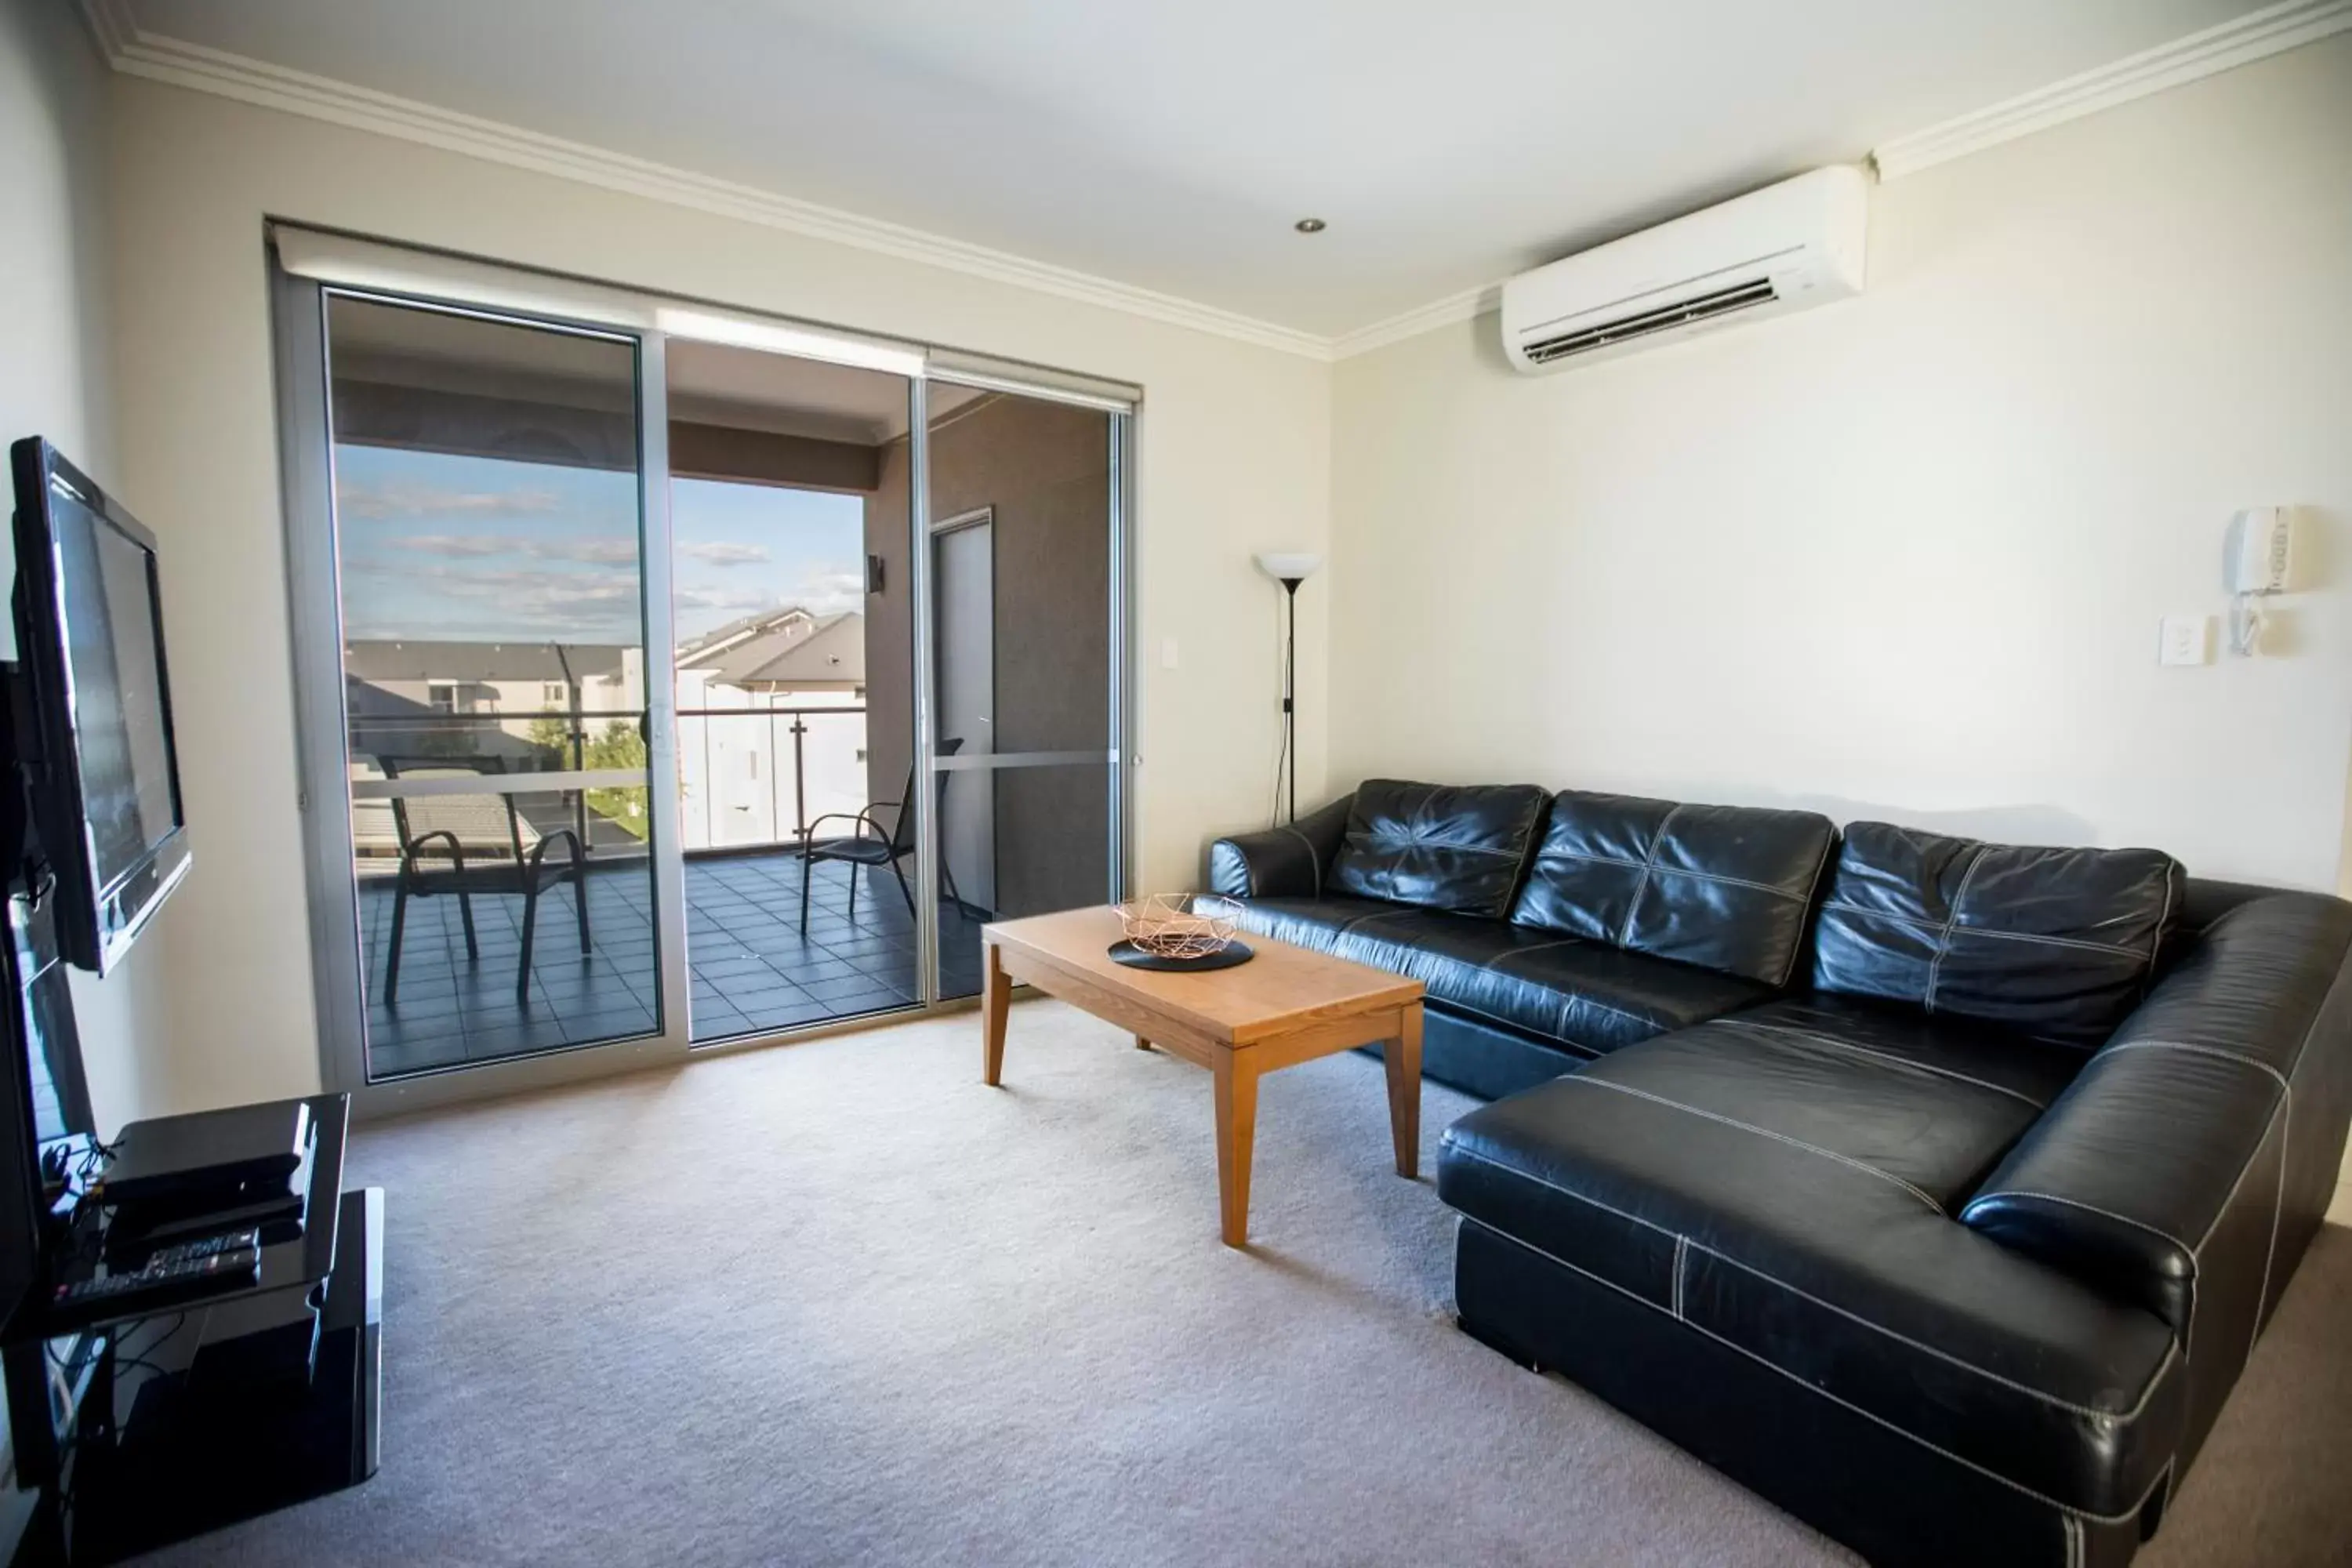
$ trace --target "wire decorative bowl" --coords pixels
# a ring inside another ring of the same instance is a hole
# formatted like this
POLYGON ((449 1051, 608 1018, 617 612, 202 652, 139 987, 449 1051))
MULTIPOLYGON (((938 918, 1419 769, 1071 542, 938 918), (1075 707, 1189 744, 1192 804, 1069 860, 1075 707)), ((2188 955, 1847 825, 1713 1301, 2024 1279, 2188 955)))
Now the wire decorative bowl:
POLYGON ((1189 894, 1155 894, 1117 905, 1127 941, 1140 952, 1160 958, 1181 961, 1203 959, 1224 951, 1232 944, 1237 929, 1234 903, 1218 897, 1189 894))

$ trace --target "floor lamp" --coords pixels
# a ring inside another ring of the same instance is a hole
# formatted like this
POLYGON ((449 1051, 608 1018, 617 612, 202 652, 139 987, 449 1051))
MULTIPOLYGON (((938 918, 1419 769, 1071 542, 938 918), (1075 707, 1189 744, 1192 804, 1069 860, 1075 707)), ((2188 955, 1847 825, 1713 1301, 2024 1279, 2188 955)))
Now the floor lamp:
POLYGON ((1276 782, 1278 790, 1287 779, 1287 821, 1297 821, 1295 661, 1297 592, 1301 583, 1319 567, 1320 557, 1313 553, 1269 552, 1255 556, 1261 569, 1282 584, 1286 594, 1286 622, 1282 700, 1283 728, 1276 782))

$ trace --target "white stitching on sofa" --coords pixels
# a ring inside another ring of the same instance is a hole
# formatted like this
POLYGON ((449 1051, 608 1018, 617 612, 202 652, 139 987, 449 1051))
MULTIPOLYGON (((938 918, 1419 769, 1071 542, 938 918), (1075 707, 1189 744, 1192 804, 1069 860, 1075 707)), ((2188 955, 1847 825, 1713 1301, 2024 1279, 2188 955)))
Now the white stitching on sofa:
POLYGON ((1628 1211, 1618 1208, 1574 1189, 1570 1188, 1484 1154, 1455 1139, 1450 1126, 1441 1137, 1441 1146, 1444 1151, 1505 1173, 1517 1178, 1575 1199, 1591 1207, 1666 1236, 1681 1240, 1681 1233, 1628 1211))
POLYGON ((2168 1040, 2147 1039, 2109 1043, 2097 1055, 2105 1055, 2136 1049, 2168 1049, 2212 1057, 2252 1068, 2269 1076, 2285 1091, 2288 1088, 2286 1078, 2277 1068, 2253 1057, 2219 1047, 2168 1040))
MULTIPOLYGON (((1595 1209, 1675 1239, 1675 1271, 1671 1299, 1675 1316, 1684 1317, 1685 1275, 1687 1250, 1692 1247, 1884 1335, 2053 1406, 2101 1420, 2129 1420, 2141 1414, 2173 1355, 2181 1351, 2177 1336, 2137 1401, 2127 1412, 2117 1414, 2075 1405, 2057 1395, 2021 1384, 1815 1296, 1769 1272, 1703 1244, 1692 1242, 1686 1235, 1481 1153, 1454 1140, 1450 1127, 1440 1142, 1446 1152, 1575 1200, 1595 1209)), ((1509 1238, 1559 1262, 1566 1262, 1515 1236, 1509 1238)), ((1647 1302, 1647 1299, 1630 1289, 1626 1292, 1647 1302)))
MULTIPOLYGON (((2268 1142, 2271 1127, 2291 1102, 2292 1093, 2289 1089, 2284 1090, 2263 1125, 2263 1132, 2200 1242, 2191 1251, 2196 1257, 2210 1241, 2235 1201, 2243 1182, 2258 1159, 2263 1145, 2268 1142)), ((2283 1143, 2281 1156, 2284 1162, 2285 1150, 2283 1143)))
POLYGON ((1678 805, 1671 807, 1660 820, 1652 834, 1641 874, 1629 902, 1626 915, 1622 926, 1616 945, 1622 947, 1630 944, 1630 937, 1642 899, 1645 892, 1654 868, 1657 850, 1674 818, 1683 807, 1678 805))
POLYGON ((2299 1069, 2301 1062, 2317 1028, 2320 1019, 2326 1015, 2328 1005, 2344 984, 2347 974, 2352 974, 2352 967, 2339 963, 2337 972, 2316 1008, 2298 1047, 2294 1059, 2287 1065, 2285 1071, 2290 1081, 2299 1069))
MULTIPOLYGON (((2161 1475, 2137 1504, 2125 1512, 2110 1515, 2100 1514, 2066 1504, 2008 1478, 1895 1424, 1892 1420, 1864 1408, 1686 1318, 1685 1326, 1817 1394, 1990 1480, 2065 1514, 2105 1524, 2121 1523, 2137 1519, 2163 1479, 2161 1475)), ((1656 1312, 1665 1309, 1614 1282, 1490 1226, 1484 1226, 1499 1238, 1617 1292, 1656 1312)))
POLYGON ((1465 843, 1433 837, 1409 837, 1376 829, 1370 829, 1349 837, 1384 847, 1442 849, 1455 853, 1478 855, 1518 860, 1523 852, 1472 843, 1465 843))
POLYGON ((1322 868, 1312 841, 1308 839, 1293 826, 1285 825, 1284 829, 1308 849, 1310 865, 1313 874, 1314 896, 1319 898, 1322 893, 1322 868))
POLYGON ((1952 935, 1962 916, 1966 894, 1975 876, 1990 851, 1990 846, 1980 846, 1971 858, 1954 894, 1948 917, 1941 927, 1935 957, 1931 962, 1926 983, 1923 1002, 1924 1008, 1932 1015, 1935 1009, 1935 994, 1939 977, 1941 965, 1950 951, 1952 935))
POLYGON ((1810 894, 1748 879, 1692 868, 1675 867, 1657 867, 1643 861, 1557 847, 1539 847, 1536 858, 1538 862, 1548 859, 1568 859, 1638 870, 1648 869, 1658 875, 1682 876, 1759 891, 1794 901, 1810 902, 1810 894))
POLYGON ((2140 990, 2141 1000, 2145 1001, 2156 984, 2156 974, 2166 929, 2169 920, 2174 896, 2174 879, 2168 868, 2164 876, 2165 894, 2158 920, 2151 934, 2147 970, 2140 990))
MULTIPOLYGON (((1644 1026, 1661 1033, 1673 1026, 1671 1023, 1602 1002, 1581 994, 1563 994, 1579 1005, 1592 1007, 1644 1026)), ((1508 1026, 1527 1028, 1498 1014, 1490 1013, 1467 1004, 1442 998, 1435 999, 1446 1005, 1508 1026)), ((1495 973, 1509 975, 1510 972, 1497 969, 1495 973)))
POLYGON ((2021 1199, 2053 1203, 2093 1213, 2147 1232, 2179 1247, 2194 1260, 2196 1249, 2179 1237, 2157 1226, 2091 1203, 2061 1195, 2028 1190, 2004 1189, 1977 1194, 1962 1210, 1959 1217, 1965 1224, 1979 1204, 2000 1199, 2021 1199))
MULTIPOLYGON (((1994 928, 1960 926, 1957 931, 1976 937, 2093 952, 2143 962, 2143 954, 2137 949, 2050 934, 2005 931, 1994 928)), ((1850 903, 1835 902, 1823 904, 1823 911, 1881 920, 1928 931, 1944 932, 1956 929, 1951 924, 1850 903)))
MULTIPOLYGON (((2236 1058, 2227 1052, 2183 1046, 2180 1042, 2128 1042, 2110 1049, 2128 1048, 2140 1044, 2206 1050, 2269 1071, 2281 1083, 2281 1092, 2257 1142, 2199 1242, 2193 1246, 2154 1226, 2084 1201, 2044 1193, 2011 1190, 1980 1193, 1963 1207, 1960 1217, 1965 1222, 1979 1204, 1997 1198, 2017 1198, 2058 1204, 2095 1213, 2156 1236, 2186 1251, 2193 1267, 2189 1284, 2188 1335, 2193 1340, 2197 1321, 2198 1279, 2202 1252, 2231 1209, 2269 1139, 2271 1128, 2284 1114, 2291 1129, 2292 1086, 2287 1079, 2252 1058, 2236 1058)), ((2283 1205, 2284 1173, 2289 1149, 2283 1136, 2280 1152, 2281 1198, 2274 1206, 2271 1246, 2273 1249, 2283 1205)), ((2313 1029, 2325 1008, 2326 997, 2319 1011, 2314 1014, 2313 1029)), ((2263 1293, 2266 1297, 2269 1263, 2266 1259, 2263 1293)), ((2259 1334, 2260 1314, 2258 1300, 2255 1332, 2259 1334)), ((2306 1028, 2305 1047, 2312 1031, 2306 1028)))
POLYGON ((2023 1101, 2040 1110, 2046 1110, 2049 1102, 2039 1100, 2023 1092, 1975 1077, 1824 1034, 1778 1024, 1735 1016, 1731 1021, 1762 1032, 1787 1035, 1870 1056, 1900 1066, 1967 1083, 2023 1101))
MULTIPOLYGON (((1586 944, 1587 938, 1569 937, 1514 950, 1473 967, 1475 971, 1510 976, 1513 972, 1498 967, 1509 959, 1549 948, 1586 944)), ((1580 994, 1564 994, 1576 1005, 1592 1007, 1660 1031, 1672 1026, 1670 1022, 1608 1004, 1580 994)), ((1432 999, 1457 1011, 1510 1027, 1526 1028, 1510 1019, 1464 1002, 1440 997, 1432 999)), ((1370 921, 1431 912, 1416 908, 1362 916, 1340 929, 1343 935, 1370 921)), ((1466 960, 1453 961, 1466 963, 1466 960)))
POLYGON ((2128 1422, 2142 1415, 2158 1383, 2179 1349, 2177 1336, 2168 1342, 2167 1352, 2132 1407, 2119 1413, 2084 1405, 2009 1378, 1829 1301, 1776 1276, 1703 1244, 1692 1243, 1696 1249, 1860 1325, 1916 1349, 1934 1358, 2052 1406, 2099 1422, 2128 1422))
POLYGON ((2245 1358, 2249 1361, 2261 1332, 2263 1309, 2267 1302, 2269 1279, 2274 1260, 2277 1237, 2283 1210, 2292 1120, 2290 1090, 2284 1101, 2285 1118, 2282 1130, 2279 1157, 2279 1178, 2269 1242, 2245 1358))
POLYGON ((1554 948, 1586 943, 1589 939, 1574 936, 1568 936, 1558 940, 1531 944, 1499 953, 1477 966, 1480 970, 1499 973, 1507 973, 1497 968, 1506 961, 1529 953, 1554 948))
POLYGON ((2025 1189, 1980 1193, 1962 1210, 1961 1221, 1968 1224, 1977 1204, 1998 1199, 2021 1199, 2051 1203, 2084 1210, 2147 1232, 2187 1251, 2192 1267, 2185 1283, 2188 1293, 2186 1324, 2183 1330, 2184 1354, 2193 1361, 2193 1340, 2196 1328, 2200 1265, 2194 1248, 2168 1232, 2116 1212, 2084 1201, 2025 1189))
POLYGON ((1836 1162, 1899 1186, 1915 1196, 1940 1216, 1949 1217, 1941 1204, 1922 1189, 1894 1173, 1829 1149, 1768 1129, 1613 1081, 1573 1074, 1556 1081, 1587 1084, 1612 1089, 1768 1138, 1836 1162))

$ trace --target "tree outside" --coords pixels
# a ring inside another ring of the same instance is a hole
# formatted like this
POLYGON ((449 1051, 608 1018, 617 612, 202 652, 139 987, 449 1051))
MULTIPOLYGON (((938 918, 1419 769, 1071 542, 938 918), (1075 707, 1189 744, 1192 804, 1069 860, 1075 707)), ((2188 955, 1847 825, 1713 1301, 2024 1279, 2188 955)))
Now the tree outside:
MULTIPOLYGON (((531 721, 526 737, 530 744, 548 753, 548 765, 555 769, 609 770, 625 769, 643 774, 648 764, 646 741, 635 725, 626 721, 613 721, 601 734, 590 736, 580 742, 576 761, 573 752, 575 735, 567 715, 551 709, 531 721)), ((588 809, 642 842, 648 837, 648 788, 640 786, 588 789, 583 795, 588 809)))

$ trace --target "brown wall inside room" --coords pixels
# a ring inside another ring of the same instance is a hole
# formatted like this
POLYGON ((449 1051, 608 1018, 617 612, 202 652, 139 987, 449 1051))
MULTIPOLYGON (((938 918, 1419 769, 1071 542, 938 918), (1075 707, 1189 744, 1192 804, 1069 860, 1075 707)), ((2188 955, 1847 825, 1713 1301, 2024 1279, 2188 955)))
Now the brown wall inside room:
MULTIPOLYGON (((340 367, 334 385, 335 437, 346 443, 625 470, 637 467, 637 422, 633 407, 587 407, 582 398, 600 389, 566 382, 544 397, 496 396, 370 379, 363 363, 357 372, 340 367)), ((686 420, 669 422, 669 466, 675 477, 857 493, 872 492, 878 480, 882 450, 874 446, 686 420)))
POLYGON ((675 420, 670 423, 669 460, 675 477, 856 493, 871 493, 879 482, 881 449, 860 444, 675 420))
MULTIPOLYGON (((1108 750, 1110 578, 1108 416, 1095 410, 998 394, 934 421, 930 435, 930 521, 934 522, 983 507, 993 508, 997 752, 1108 750)), ((1055 767, 996 773, 998 913, 1012 915, 1102 900, 1108 878, 1108 770, 1055 767)), ((875 799, 897 800, 904 787, 912 748, 910 577, 907 443, 883 447, 879 482, 866 502, 866 549, 885 560, 885 592, 867 596, 869 788, 875 799)))

